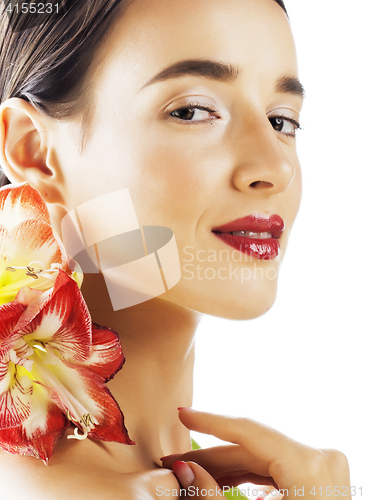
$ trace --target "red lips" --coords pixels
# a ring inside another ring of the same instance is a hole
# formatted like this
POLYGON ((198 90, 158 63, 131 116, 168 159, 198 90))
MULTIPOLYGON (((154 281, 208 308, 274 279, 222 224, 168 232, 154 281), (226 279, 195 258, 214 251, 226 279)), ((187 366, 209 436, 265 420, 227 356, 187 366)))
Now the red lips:
POLYGON ((280 246, 278 241, 284 229, 284 223, 281 217, 275 214, 270 216, 262 214, 253 214, 243 218, 238 219, 218 227, 213 228, 212 232, 223 241, 230 246, 241 252, 255 257, 261 260, 270 260, 275 258, 279 253, 280 246), (241 232, 262 233, 261 237, 245 234, 246 235, 231 234, 234 232, 241 232), (271 233, 269 235, 263 233, 271 233))

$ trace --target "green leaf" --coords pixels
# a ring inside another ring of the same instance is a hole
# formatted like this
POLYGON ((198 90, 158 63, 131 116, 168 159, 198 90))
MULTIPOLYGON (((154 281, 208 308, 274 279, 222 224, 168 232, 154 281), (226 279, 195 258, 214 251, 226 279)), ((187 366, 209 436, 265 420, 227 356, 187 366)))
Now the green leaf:
POLYGON ((191 442, 192 450, 194 451, 200 449, 201 449, 201 448, 195 440, 191 437, 191 442))

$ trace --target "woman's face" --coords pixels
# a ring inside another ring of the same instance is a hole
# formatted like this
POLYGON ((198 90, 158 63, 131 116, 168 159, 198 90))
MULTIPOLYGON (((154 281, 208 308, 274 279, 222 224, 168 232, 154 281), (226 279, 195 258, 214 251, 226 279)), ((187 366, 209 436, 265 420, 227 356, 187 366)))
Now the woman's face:
MULTIPOLYGON (((237 319, 255 317, 267 311, 274 301, 277 284, 277 273, 299 205, 301 193, 301 178, 294 137, 302 103, 301 88, 297 81, 297 65, 293 39, 285 13, 273 0, 136 0, 115 23, 107 40, 101 48, 90 80, 91 112, 87 124, 84 150, 80 151, 78 123, 68 122, 55 131, 55 148, 64 173, 68 209, 89 200, 125 188, 129 189, 140 225, 167 226, 175 232, 183 276, 178 284, 159 298, 206 313, 237 319), (183 61, 191 61, 165 72, 161 72, 183 61), (285 227, 281 234, 280 219, 272 215, 282 217, 285 227)), ((119 212, 110 217, 124 217, 119 212)))

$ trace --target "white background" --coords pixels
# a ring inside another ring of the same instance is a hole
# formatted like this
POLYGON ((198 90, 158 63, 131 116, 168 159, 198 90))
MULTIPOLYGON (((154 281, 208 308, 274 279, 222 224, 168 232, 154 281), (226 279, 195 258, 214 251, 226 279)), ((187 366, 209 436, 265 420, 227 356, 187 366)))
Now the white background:
MULTIPOLYGON (((366 344, 365 339, 366 269, 366 161, 365 157, 366 127, 366 5, 364 0, 287 0, 286 4, 291 21, 299 56, 300 78, 306 90, 306 98, 298 140, 298 149, 303 169, 304 194, 302 204, 285 260, 281 270, 278 297, 274 308, 262 318, 246 322, 234 322, 208 317, 203 320, 197 338, 194 407, 206 411, 249 417, 270 425, 295 439, 315 447, 340 449, 348 456, 351 472, 351 483, 358 488, 363 487, 363 496, 358 492, 357 498, 366 498, 366 462, 365 457, 366 435, 366 344)), ((201 446, 210 446, 216 443, 212 438, 195 434, 201 446)))

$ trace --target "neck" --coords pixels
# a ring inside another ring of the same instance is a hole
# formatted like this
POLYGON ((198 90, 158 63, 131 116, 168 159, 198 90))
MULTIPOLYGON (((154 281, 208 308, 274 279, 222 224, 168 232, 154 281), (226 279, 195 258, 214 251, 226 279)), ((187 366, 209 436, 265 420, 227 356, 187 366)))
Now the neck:
POLYGON ((110 390, 120 405, 125 416, 125 423, 131 437, 139 446, 139 451, 157 463, 160 456, 187 451, 190 447, 189 431, 179 422, 177 408, 181 406, 192 406, 193 367, 194 361, 194 334, 199 321, 199 314, 158 298, 123 310, 113 311, 103 279, 101 275, 86 275, 82 290, 94 322, 109 327, 118 332, 126 359, 124 367, 108 385, 110 390))

